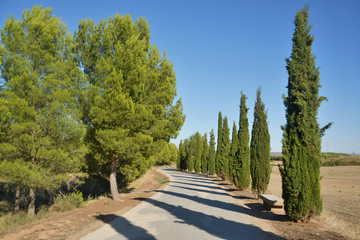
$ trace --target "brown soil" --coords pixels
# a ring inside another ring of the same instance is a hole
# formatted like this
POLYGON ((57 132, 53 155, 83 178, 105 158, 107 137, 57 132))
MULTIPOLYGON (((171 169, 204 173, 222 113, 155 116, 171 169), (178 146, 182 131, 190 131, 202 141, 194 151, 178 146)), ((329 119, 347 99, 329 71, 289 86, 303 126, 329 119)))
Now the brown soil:
POLYGON ((121 193, 120 196, 123 201, 121 202, 116 202, 109 198, 101 198, 98 200, 91 203, 85 207, 75 210, 57 215, 51 218, 17 228, 11 231, 6 232, 0 235, 0 239, 77 239, 95 230, 116 217, 124 213, 141 202, 139 199, 148 198, 155 194, 155 190, 163 187, 166 184, 161 184, 156 180, 165 177, 154 168, 153 170, 149 170, 142 178, 134 182, 128 189, 132 189, 130 193, 121 193))
MULTIPOLYGON (((345 167, 322 167, 321 170, 322 179, 321 184, 323 199, 323 212, 321 216, 312 218, 309 223, 298 223, 292 222, 286 217, 284 209, 272 209, 272 211, 266 211, 263 206, 261 200, 254 199, 251 189, 240 191, 235 188, 229 181, 221 181, 215 177, 213 180, 227 190, 234 198, 239 199, 238 203, 249 209, 250 215, 254 223, 265 231, 272 232, 281 238, 294 239, 360 239, 360 166, 347 166, 345 167)), ((270 182, 266 193, 281 196, 282 192, 281 181, 281 177, 277 166, 273 166, 270 182)))

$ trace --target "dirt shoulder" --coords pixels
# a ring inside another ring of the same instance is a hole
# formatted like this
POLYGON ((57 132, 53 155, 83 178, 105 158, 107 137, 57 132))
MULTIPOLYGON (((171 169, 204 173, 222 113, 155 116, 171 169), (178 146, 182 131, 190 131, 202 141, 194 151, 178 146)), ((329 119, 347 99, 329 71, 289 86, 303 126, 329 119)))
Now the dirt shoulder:
POLYGON ((253 194, 250 189, 240 191, 232 184, 228 181, 224 181, 219 178, 212 178, 210 179, 222 187, 237 200, 238 204, 248 209, 250 214, 249 215, 253 223, 265 231, 274 233, 276 235, 268 236, 274 239, 300 239, 329 240, 333 240, 350 239, 334 231, 318 218, 316 218, 308 223, 299 223, 291 222, 287 217, 283 208, 281 209, 273 209, 270 211, 265 210, 261 200, 255 199, 253 194))
POLYGON ((120 196, 123 201, 121 202, 116 202, 109 198, 104 197, 92 202, 85 207, 68 212, 59 214, 55 216, 38 222, 20 227, 0 235, 0 239, 78 239, 102 226, 106 223, 121 215, 141 202, 139 199, 148 198, 156 193, 154 190, 160 189, 166 185, 166 183, 160 183, 158 179, 164 179, 165 176, 159 172, 155 168, 150 170, 141 178, 132 183, 129 189, 132 189, 130 193, 121 193, 120 196))

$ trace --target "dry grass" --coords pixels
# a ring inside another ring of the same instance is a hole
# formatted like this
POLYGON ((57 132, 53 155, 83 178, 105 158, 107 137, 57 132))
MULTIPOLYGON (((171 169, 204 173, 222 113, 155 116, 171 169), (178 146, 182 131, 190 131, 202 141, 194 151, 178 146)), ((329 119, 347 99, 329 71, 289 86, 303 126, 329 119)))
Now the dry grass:
MULTIPOLYGON (((321 174, 322 178, 321 183, 321 190, 323 198, 323 212, 321 216, 314 219, 315 222, 328 226, 335 231, 352 238, 360 239, 360 166, 341 166, 337 167, 321 167, 321 174)), ((282 194, 281 177, 277 166, 273 166, 271 177, 267 193, 281 196, 282 194)))

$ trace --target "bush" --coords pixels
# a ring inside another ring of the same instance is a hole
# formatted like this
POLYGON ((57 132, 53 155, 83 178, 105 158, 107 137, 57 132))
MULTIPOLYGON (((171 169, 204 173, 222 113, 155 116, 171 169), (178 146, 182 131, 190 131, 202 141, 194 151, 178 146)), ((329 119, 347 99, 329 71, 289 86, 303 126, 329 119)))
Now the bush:
POLYGON ((57 211, 61 212, 73 210, 73 209, 81 207, 84 201, 83 197, 82 192, 78 191, 76 191, 69 194, 59 194, 55 200, 54 204, 51 208, 52 211, 57 211))

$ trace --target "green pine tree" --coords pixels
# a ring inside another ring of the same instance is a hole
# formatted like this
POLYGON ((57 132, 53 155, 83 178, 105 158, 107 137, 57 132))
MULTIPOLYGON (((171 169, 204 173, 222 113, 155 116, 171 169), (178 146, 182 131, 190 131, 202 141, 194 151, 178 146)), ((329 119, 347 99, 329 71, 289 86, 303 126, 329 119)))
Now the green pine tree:
POLYGON ((252 129, 250 149, 250 160, 251 184, 252 190, 256 197, 259 198, 260 194, 265 193, 270 180, 271 167, 270 164, 270 137, 268 128, 267 117, 267 112, 261 98, 261 88, 258 88, 257 93, 257 97, 254 110, 254 120, 252 129))
POLYGON ((215 139, 214 130, 212 129, 210 133, 209 153, 208 162, 208 168, 210 176, 215 174, 215 160, 216 156, 215 145, 215 139))
POLYGON ((311 27, 308 23, 309 14, 308 9, 303 9, 298 11, 295 17, 295 31, 292 39, 293 43, 292 53, 289 59, 286 59, 287 64, 286 68, 288 72, 288 96, 283 98, 286 109, 286 124, 283 128, 283 168, 280 168, 282 177, 283 194, 285 209, 288 216, 295 220, 307 221, 313 215, 321 214, 322 209, 322 199, 320 193, 321 140, 321 136, 327 128, 331 127, 331 123, 321 129, 317 121, 318 109, 322 101, 327 98, 319 97, 319 70, 315 65, 315 58, 311 50, 311 46, 314 39, 310 33, 311 27))
POLYGON ((242 92, 241 96, 240 113, 239 127, 238 134, 238 148, 234 162, 234 185, 240 189, 245 189, 249 187, 250 183, 250 159, 249 136, 249 127, 247 115, 248 109, 246 105, 246 101, 247 97, 242 92))
POLYGON ((222 157, 221 149, 222 139, 221 140, 222 136, 223 129, 222 131, 223 125, 222 127, 223 121, 222 115, 220 110, 218 117, 218 125, 217 142, 216 154, 215 163, 215 171, 218 176, 220 176, 220 172, 219 163, 221 161, 222 157))
POLYGON ((159 51, 155 46, 150 46, 150 35, 149 26, 145 18, 140 18, 134 23, 129 15, 124 16, 117 14, 96 24, 91 20, 81 20, 78 30, 75 34, 78 65, 83 69, 89 83, 86 98, 83 102, 83 118, 87 126, 87 140, 90 150, 87 158, 89 169, 94 173, 103 172, 110 176, 110 183, 113 200, 118 200, 117 174, 121 177, 121 182, 126 183, 135 179, 146 171, 153 163, 169 159, 168 143, 170 139, 176 137, 184 121, 181 98, 174 104, 176 93, 176 78, 173 68, 173 64, 164 56, 160 56, 159 51))
POLYGON ((53 190, 57 188, 73 174, 79 172, 84 163, 83 158, 86 150, 83 143, 84 129, 80 119, 79 103, 82 93, 82 87, 85 81, 82 74, 75 61, 75 56, 71 51, 74 41, 61 19, 52 15, 52 9, 35 6, 30 10, 23 11, 22 20, 16 20, 13 16, 7 19, 4 27, 1 31, 1 74, 5 84, 1 88, 1 102, 0 100, 1 121, 6 123, 6 130, 1 127, 0 146, 0 174, 2 179, 16 187, 16 192, 27 192, 29 197, 28 216, 32 218, 35 214, 36 194, 38 190, 53 190))
POLYGON ((234 181, 234 164, 236 156, 236 154, 238 147, 238 135, 237 131, 236 124, 237 123, 233 122, 232 136, 230 149, 229 160, 229 178, 233 183, 234 181))
POLYGON ((181 156, 181 160, 180 164, 181 166, 181 170, 184 171, 187 169, 188 169, 187 162, 188 164, 189 152, 189 139, 185 139, 183 143, 182 148, 180 151, 181 156))

